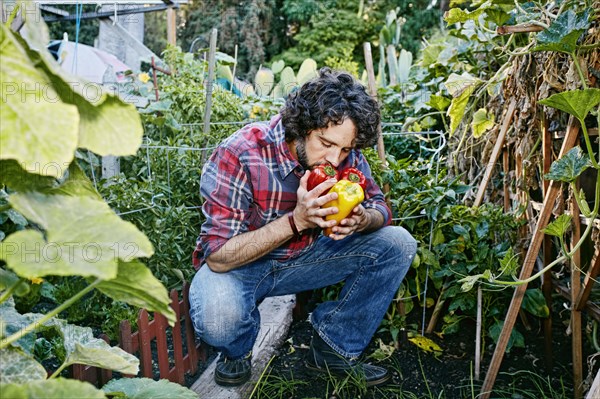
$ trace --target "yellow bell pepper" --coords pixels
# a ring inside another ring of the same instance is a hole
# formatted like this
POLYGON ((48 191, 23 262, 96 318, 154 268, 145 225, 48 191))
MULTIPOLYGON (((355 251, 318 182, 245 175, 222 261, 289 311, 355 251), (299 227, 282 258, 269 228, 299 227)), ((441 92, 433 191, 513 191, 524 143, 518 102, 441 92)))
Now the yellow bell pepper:
MULTIPOLYGON (((323 208, 333 207, 337 207, 339 211, 335 214, 325 216, 325 220, 334 220, 338 223, 351 214, 353 209, 364 200, 364 191, 359 184, 344 179, 337 182, 329 191, 329 193, 334 192, 338 193, 338 198, 323 205, 323 208)), ((328 237, 332 232, 332 228, 325 228, 324 233, 328 237)))

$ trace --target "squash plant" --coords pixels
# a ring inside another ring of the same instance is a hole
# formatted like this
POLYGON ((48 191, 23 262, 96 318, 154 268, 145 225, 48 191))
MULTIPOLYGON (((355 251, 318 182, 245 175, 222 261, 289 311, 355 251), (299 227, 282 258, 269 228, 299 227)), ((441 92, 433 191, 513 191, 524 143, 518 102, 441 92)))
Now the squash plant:
POLYGON ((105 93, 99 87, 64 74, 46 52, 34 51, 20 35, 9 30, 5 25, 0 26, 1 90, 3 105, 0 110, 1 127, 0 144, 1 225, 0 246, 0 387, 3 397, 105 397, 105 393, 87 383, 60 378, 62 369, 74 363, 86 364, 132 374, 138 373, 139 361, 133 356, 94 337, 91 329, 70 324, 56 317, 75 302, 84 300, 89 292, 97 290, 114 299, 164 314, 172 325, 175 318, 166 289, 139 259, 153 255, 153 248, 146 236, 130 223, 121 220, 102 199, 77 165, 75 155, 79 148, 101 155, 127 155, 135 153, 141 143, 142 129, 139 116, 133 106, 123 103, 118 97, 105 93), (20 314, 14 307, 13 295, 27 295, 31 285, 41 281, 48 276, 82 276, 87 282, 87 286, 55 308, 44 314, 32 313, 20 314), (53 333, 62 341, 64 362, 48 377, 44 366, 34 358, 34 345, 38 332, 53 333))
MULTIPOLYGON (((535 44, 530 51, 553 51, 569 55, 580 79, 581 89, 569 90, 554 94, 538 103, 565 112, 578 120, 587 153, 579 146, 574 147, 561 158, 552 163, 549 173, 543 176, 547 179, 568 183, 581 212, 586 218, 595 219, 600 213, 600 179, 596 179, 594 205, 592 209, 590 207, 582 189, 577 189, 576 180, 589 167, 600 171, 600 150, 597 155, 589 134, 586 119, 595 114, 600 126, 600 88, 589 88, 587 78, 580 64, 580 52, 600 47, 598 43, 590 45, 579 45, 578 41, 583 33, 589 28, 592 12, 591 8, 576 9, 576 2, 565 2, 550 25, 541 24, 545 29, 537 35, 535 44)), ((507 273, 505 269, 498 272, 487 270, 483 273, 466 277, 463 280, 465 289, 470 289, 476 282, 506 285, 516 285, 533 281, 555 266, 571 259, 593 230, 593 223, 589 223, 577 242, 570 251, 566 245, 565 236, 571 225, 572 215, 564 214, 558 217, 543 230, 546 234, 557 237, 560 243, 560 256, 537 273, 524 280, 519 280, 514 273, 507 273), (509 281, 505 277, 512 277, 509 281)), ((491 4, 485 3, 479 8, 483 11, 491 4)), ((520 9, 520 11, 529 15, 532 11, 520 9)))

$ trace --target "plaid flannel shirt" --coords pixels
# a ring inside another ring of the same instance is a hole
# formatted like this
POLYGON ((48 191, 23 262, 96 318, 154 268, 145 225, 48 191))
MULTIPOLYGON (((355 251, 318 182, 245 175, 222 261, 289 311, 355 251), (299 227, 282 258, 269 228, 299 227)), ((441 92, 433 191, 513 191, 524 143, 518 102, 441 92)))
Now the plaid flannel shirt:
MULTIPOLYGON (((202 169, 200 194, 205 200, 202 210, 205 217, 193 256, 193 265, 197 270, 209 255, 217 251, 231 238, 242 233, 258 229, 278 218, 283 217, 296 206, 299 181, 304 172, 303 168, 292 156, 287 145, 280 115, 276 115, 269 123, 255 123, 247 125, 225 140, 213 153, 202 169)), ((377 209, 383 214, 386 225, 391 223, 391 212, 385 202, 383 194, 372 178, 370 168, 364 156, 357 150, 352 150, 338 169, 343 170, 348 167, 355 167, 364 172, 367 182, 363 207, 377 209)), ((291 239, 265 256, 269 258, 282 260, 294 257, 308 250, 320 233, 321 228, 315 228, 291 239)))

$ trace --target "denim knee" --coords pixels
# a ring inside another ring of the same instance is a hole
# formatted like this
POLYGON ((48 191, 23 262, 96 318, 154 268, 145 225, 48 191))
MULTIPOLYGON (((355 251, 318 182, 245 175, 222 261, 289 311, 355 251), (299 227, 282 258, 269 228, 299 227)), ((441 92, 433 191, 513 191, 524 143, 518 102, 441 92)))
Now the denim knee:
POLYGON ((249 315, 250 311, 244 301, 238 281, 225 273, 213 273, 208 267, 202 266, 195 276, 190 287, 190 314, 196 334, 203 340, 214 347, 226 347, 237 337, 244 321, 249 315))
POLYGON ((404 261, 411 262, 417 251, 418 243, 407 230, 399 226, 387 226, 377 231, 378 236, 378 241, 389 244, 387 250, 398 256, 404 261))

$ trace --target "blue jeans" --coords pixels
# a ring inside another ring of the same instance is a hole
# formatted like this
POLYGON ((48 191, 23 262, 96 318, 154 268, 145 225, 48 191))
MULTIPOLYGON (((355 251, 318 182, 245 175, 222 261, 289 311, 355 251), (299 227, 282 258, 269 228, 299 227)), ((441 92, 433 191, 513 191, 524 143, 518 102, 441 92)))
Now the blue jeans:
POLYGON ((190 290, 190 313, 197 335, 206 342, 233 359, 239 358, 251 351, 260 328, 260 316, 257 304, 266 297, 285 295, 327 286, 346 280, 337 300, 320 303, 311 314, 311 323, 322 339, 341 355, 348 358, 359 356, 366 347, 380 324, 408 269, 417 250, 417 241, 402 227, 388 226, 368 234, 353 234, 343 240, 336 241, 322 236, 299 256, 284 261, 261 259, 225 273, 215 273, 205 265, 195 274, 190 290))

